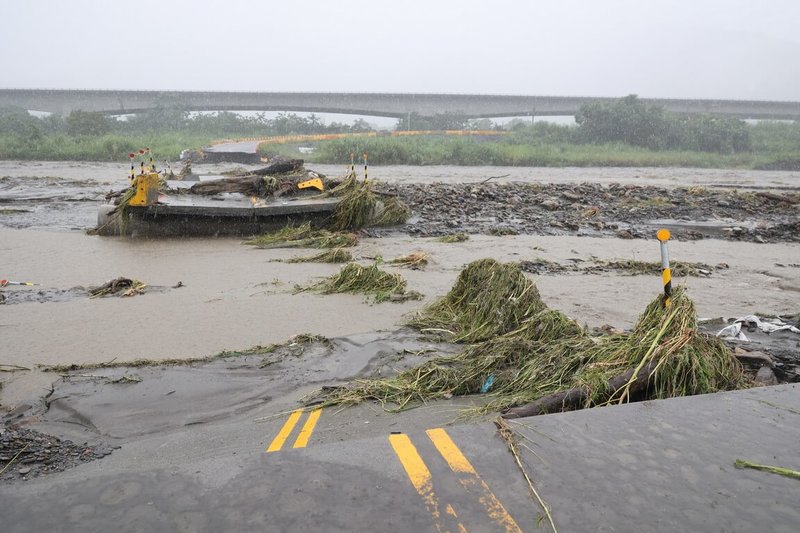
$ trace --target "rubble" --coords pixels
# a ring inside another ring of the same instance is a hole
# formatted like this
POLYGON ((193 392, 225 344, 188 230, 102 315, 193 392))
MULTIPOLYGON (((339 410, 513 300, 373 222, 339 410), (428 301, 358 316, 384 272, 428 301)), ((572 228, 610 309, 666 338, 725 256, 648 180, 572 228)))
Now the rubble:
POLYGON ((26 428, 10 426, 11 427, 0 427, 0 482, 6 482, 23 480, 65 470, 106 456, 112 453, 112 447, 105 445, 95 447, 78 444, 26 428))
POLYGON ((794 191, 773 193, 687 187, 664 187, 631 185, 506 183, 466 184, 427 183, 423 184, 380 184, 375 187, 379 191, 396 195, 411 208, 416 218, 405 226, 405 231, 418 236, 440 236, 456 232, 492 234, 499 227, 521 234, 559 235, 614 236, 620 238, 651 238, 653 226, 669 226, 676 238, 690 240, 710 237, 755 242, 800 242, 800 193, 794 191), (558 199, 568 198, 569 204, 558 199))

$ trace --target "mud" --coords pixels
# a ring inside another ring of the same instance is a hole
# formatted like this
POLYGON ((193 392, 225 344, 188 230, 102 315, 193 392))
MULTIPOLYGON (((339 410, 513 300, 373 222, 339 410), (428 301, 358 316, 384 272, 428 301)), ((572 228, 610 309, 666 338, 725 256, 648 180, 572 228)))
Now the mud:
POLYGON ((671 229, 676 238, 688 240, 715 238, 761 242, 774 241, 800 242, 800 192, 792 191, 770 192, 740 192, 735 190, 677 187, 671 188, 633 185, 565 184, 488 183, 484 184, 414 184, 384 186, 384 191, 398 196, 411 207, 416 216, 403 230, 413 235, 428 236, 442 235, 456 231, 497 235, 522 234, 548 235, 607 236, 623 238, 651 238, 656 228, 665 227, 671 229))
POLYGON ((309 344, 286 343, 259 355, 232 355, 201 363, 138 367, 84 368, 53 376, 52 390, 37 403, 13 417, 14 429, 0 430, 0 470, 27 444, 24 455, 14 463, 31 469, 21 472, 9 469, 0 481, 12 482, 65 469, 79 463, 103 457, 121 445, 157 434, 204 432, 208 426, 239 420, 252 421, 258 412, 285 403, 284 398, 300 390, 309 393, 323 385, 342 383, 354 377, 379 376, 418 364, 434 353, 452 353, 454 346, 433 344, 412 330, 402 329, 394 331, 359 335, 331 340, 321 339, 309 344), (54 434, 70 439, 61 441, 54 434))
MULTIPOLYGON (((626 238, 648 238, 655 227, 669 227, 679 239, 717 238, 762 242, 797 242, 800 237, 800 172, 691 169, 591 168, 552 169, 507 167, 374 167, 370 175, 383 182, 381 189, 399 196, 412 207, 416 217, 400 231, 411 235, 432 236, 460 231, 501 236, 513 234, 603 236, 626 238)), ((0 225, 15 228, 86 230, 96 225, 97 209, 108 192, 126 187, 129 181, 124 166, 112 163, 30 162, 1 161, 0 166, 0 225)), ((199 175, 218 174, 238 167, 232 164, 194 165, 199 175)), ((315 170, 332 177, 343 175, 346 168, 334 165, 312 165, 315 170)))
MULTIPOLYGON (((630 260, 604 261, 593 258, 588 260, 576 258, 566 263, 559 263, 541 258, 536 258, 531 260, 524 260, 520 262, 520 266, 523 271, 539 275, 548 275, 561 274, 567 272, 576 272, 588 274, 600 274, 613 272, 625 275, 641 275, 658 276, 662 274, 661 262, 645 262, 630 260)), ((672 262, 670 266, 672 275, 676 277, 692 276, 696 277, 713 275, 714 271, 728 269, 729 265, 722 263, 714 266, 703 263, 672 262)))
POLYGON ((0 426, 0 476, 0 482, 26 481, 33 478, 58 472, 107 456, 112 452, 112 448, 106 445, 90 446, 78 444, 33 430, 15 426, 6 427, 0 426))
MULTIPOLYGON (((128 185, 124 169, 115 164, 0 162, 0 198, 0 256, 6 259, 0 277, 37 282, 39 287, 7 287, 2 290, 15 306, 0 306, 0 363, 32 369, 0 373, 0 411, 16 413, 25 404, 34 405, 28 427, 86 444, 118 445, 119 441, 163 433, 200 430, 224 418, 249 417, 295 409, 300 398, 322 384, 334 384, 351 376, 389 373, 424 358, 430 346, 418 338, 395 332, 405 316, 448 291, 464 264, 484 257, 559 266, 559 270, 534 270, 540 292, 548 305, 589 326, 630 327, 662 284, 657 274, 631 276, 622 268, 581 269, 615 261, 658 261, 658 246, 649 225, 675 222, 677 239, 669 246, 673 261, 697 263, 711 274, 684 278, 676 273, 674 283, 686 283, 701 317, 733 317, 758 312, 796 315, 800 283, 796 174, 726 171, 657 170, 639 176, 636 169, 512 169, 510 177, 482 183, 487 177, 509 173, 504 170, 454 167, 390 167, 375 169, 384 189, 400 195, 415 207, 416 218, 402 230, 367 232, 352 252, 359 261, 425 252, 430 260, 424 271, 402 270, 410 288, 426 295, 425 301, 373 307, 363 296, 292 294, 295 285, 307 285, 338 272, 338 265, 276 262, 299 254, 289 250, 252 250, 237 239, 136 239, 91 237, 75 230, 94 226, 97 206, 108 190, 128 185), (252 355, 180 367, 145 367, 73 371, 67 381, 40 370, 38 365, 90 365, 99 363, 192 358, 278 342, 305 331, 337 339, 332 353, 313 347, 300 358, 285 354, 277 359, 252 355), (175 291, 157 291, 135 298, 87 298, 83 288, 122 273, 166 289, 182 279, 186 287, 175 291), (468 231, 470 240, 448 244, 421 237, 468 231), (39 403, 54 382, 58 380, 50 409, 39 403), (736 194, 723 187, 742 185, 736 194)), ((203 174, 231 168, 211 165, 197 170, 203 174)), ((339 167, 321 168, 321 172, 336 177, 339 167)), ((786 355, 799 351, 795 345, 785 345, 786 355)), ((790 379, 789 359, 783 358, 790 379)))
POLYGON ((66 289, 52 288, 38 288, 34 289, 6 287, 0 290, 0 305, 7 305, 33 303, 48 303, 67 302, 82 299, 116 297, 128 297, 150 293, 163 293, 182 286, 182 281, 172 287, 162 286, 147 286, 130 294, 124 294, 120 292, 113 294, 93 295, 91 287, 78 286, 66 289))

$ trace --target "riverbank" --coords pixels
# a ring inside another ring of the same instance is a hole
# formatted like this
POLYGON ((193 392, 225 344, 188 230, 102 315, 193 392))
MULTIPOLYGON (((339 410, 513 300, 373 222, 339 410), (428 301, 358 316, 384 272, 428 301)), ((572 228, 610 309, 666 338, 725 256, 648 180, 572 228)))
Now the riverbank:
MULTIPOLYGON (((372 164, 425 166, 440 165, 530 167, 675 167, 684 168, 800 171, 800 146, 791 139, 786 140, 772 136, 755 145, 752 150, 733 153, 724 153, 687 150, 653 150, 621 143, 592 144, 542 140, 531 141, 512 136, 450 137, 442 135, 429 135, 409 137, 359 137, 299 144, 261 144, 259 151, 266 156, 280 155, 305 159, 312 164, 344 164, 350 160, 350 153, 367 153, 372 164)), ((128 154, 148 146, 158 161, 177 162, 183 149, 201 149, 220 137, 210 134, 169 132, 161 133, 127 135, 118 133, 92 136, 74 136, 55 134, 25 140, 9 135, 0 135, 0 160, 84 161, 89 162, 116 161, 125 164, 128 154)))
MULTIPOLYGON (((383 165, 423 165, 562 167, 685 167, 708 168, 800 170, 800 147, 763 148, 737 153, 723 153, 683 150, 652 150, 620 143, 588 144, 557 142, 538 142, 528 143, 508 137, 480 139, 470 138, 448 138, 439 136, 405 138, 384 137, 335 140, 316 143, 316 151, 307 158, 313 163, 333 163, 349 160, 349 153, 368 153, 371 163, 383 165)), ((285 155, 297 149, 287 146, 278 149, 273 145, 262 145, 261 151, 267 155, 278 152, 285 155)))

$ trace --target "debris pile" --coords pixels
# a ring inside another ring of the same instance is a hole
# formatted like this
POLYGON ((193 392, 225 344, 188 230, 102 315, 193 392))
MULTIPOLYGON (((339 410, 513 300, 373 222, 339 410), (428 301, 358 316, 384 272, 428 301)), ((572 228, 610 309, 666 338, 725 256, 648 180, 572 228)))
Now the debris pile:
MULTIPOLYGON (((643 275, 652 275, 659 276, 663 270, 660 262, 648 262, 636 260, 603 260, 593 259, 589 261, 575 259, 572 263, 564 264, 556 262, 540 257, 519 262, 523 271, 538 275, 547 274, 554 274, 566 272, 578 272, 590 274, 598 274, 608 272, 616 272, 632 276, 643 275)), ((722 263, 714 266, 703 263, 678 261, 671 263, 671 270, 673 277, 710 277, 714 271, 728 269, 729 265, 722 263)))
POLYGON ((356 263, 349 263, 338 273, 310 287, 300 288, 298 292, 309 290, 319 291, 324 294, 343 293, 356 293, 372 295, 375 303, 389 301, 398 302, 421 299, 422 295, 415 291, 406 291, 406 282, 400 274, 392 274, 379 269, 380 263, 377 261, 367 266, 356 263))
POLYGON ((109 455, 112 450, 108 446, 90 447, 78 445, 68 440, 64 440, 28 429, 12 427, 0 428, 0 481, 12 481, 16 479, 26 479, 64 470, 85 462, 91 461, 109 455))
POLYGON ((376 193, 372 182, 359 181, 353 172, 344 179, 341 184, 328 193, 333 196, 340 196, 341 200, 337 206, 331 221, 332 228, 339 230, 357 230, 367 226, 391 226, 405 224, 411 213, 411 209, 395 195, 383 194, 376 193))
POLYGON ((413 252, 404 256, 400 256, 388 261, 388 263, 397 266, 409 268, 417 270, 421 269, 428 264, 428 254, 424 252, 419 251, 417 252, 413 252))
POLYGON ((128 297, 144 293, 147 285, 138 280, 123 277, 119 277, 105 283, 101 286, 90 288, 89 293, 91 298, 115 295, 123 297, 128 297))
POLYGON ((286 263, 306 263, 310 262, 327 263, 347 263, 353 261, 352 253, 340 247, 325 251, 313 256, 296 257, 285 260, 286 263))
POLYGON ((298 226, 288 226, 280 230, 258 236, 246 241, 245 244, 251 245, 261 248, 292 248, 296 247, 321 248, 337 248, 354 246, 357 242, 357 237, 354 233, 333 232, 323 229, 312 229, 310 221, 298 226))
POLYGON ((386 196, 379 199, 373 188, 372 182, 359 181, 354 173, 350 173, 347 177, 334 187, 318 195, 318 197, 341 197, 327 225, 332 231, 325 229, 313 230, 309 222, 298 227, 288 226, 275 232, 264 234, 245 242, 263 248, 286 247, 307 247, 330 248, 356 245, 357 237, 353 234, 348 232, 357 231, 367 226, 383 226, 403 224, 411 214, 410 209, 396 197, 386 196))
POLYGON ((661 295, 650 303, 632 332, 593 338, 576 323, 558 311, 549 309, 541 300, 537 289, 516 264, 502 264, 488 258, 469 264, 463 271, 449 293, 420 312, 409 324, 423 332, 443 337, 450 342, 471 343, 461 353, 432 359, 419 366, 387 379, 357 379, 347 386, 327 389, 320 396, 326 404, 352 404, 367 400, 374 400, 396 409, 408 408, 430 400, 458 395, 488 394, 483 410, 509 410, 505 416, 521 416, 649 398, 681 396, 741 388, 749 385, 739 363, 720 340, 697 331, 694 304, 683 289, 675 290, 669 307, 665 308, 661 295))
POLYGON ((451 234, 446 234, 438 238, 438 242, 447 243, 454 243, 463 242, 469 239, 469 236, 465 233, 455 233, 451 234))
POLYGON ((423 236, 439 236, 458 231, 474 234, 510 234, 614 236, 625 238, 652 238, 653 228, 668 224, 676 237, 689 240, 709 237, 733 240, 764 242, 799 242, 800 232, 797 210, 800 205, 800 193, 793 191, 771 193, 764 191, 745 192, 728 189, 695 187, 671 187, 586 183, 581 184, 475 183, 404 183, 400 184, 380 184, 379 191, 396 195, 414 211, 418 218, 404 228, 411 234, 423 236))

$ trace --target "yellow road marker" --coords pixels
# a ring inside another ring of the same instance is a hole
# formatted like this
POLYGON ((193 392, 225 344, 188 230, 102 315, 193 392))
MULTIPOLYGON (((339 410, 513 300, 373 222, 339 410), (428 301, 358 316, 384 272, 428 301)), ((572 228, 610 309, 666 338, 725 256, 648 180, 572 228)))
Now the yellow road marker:
POLYGON ((522 533, 520 528, 491 490, 478 474, 471 464, 443 428, 428 429, 426 432, 431 441, 448 464, 453 472, 457 474, 460 483, 468 492, 477 489, 479 500, 486 510, 490 518, 503 527, 506 532, 522 533))
MULTIPOLYGON (((447 504, 445 508, 445 512, 449 515, 453 516, 456 520, 458 517, 455 511, 452 506, 453 505, 447 504)), ((465 527, 460 522, 457 524, 459 529, 459 533, 468 533, 465 527)))
POLYGON ((291 413, 287 420, 282 427, 277 435, 266 450, 266 452, 274 452, 280 450, 294 428, 303 413, 303 409, 297 409, 291 413))
POLYGON ((322 409, 317 408, 310 413, 297 438, 294 443, 293 448, 302 448, 306 447, 317 422, 321 414, 322 409))
MULTIPOLYGON (((431 473, 422 459, 408 436, 403 434, 391 434, 389 438, 390 444, 401 463, 409 479, 433 518, 436 530, 442 532, 441 515, 438 500, 433 490, 431 473)), ((448 505, 446 509, 448 515, 456 516, 452 506, 448 505)), ((465 527, 459 523, 459 531, 467 532, 465 527)))

